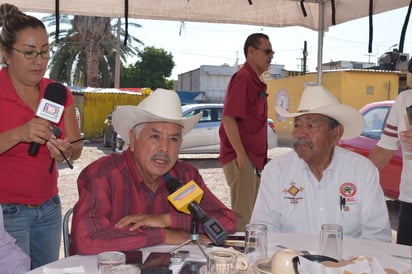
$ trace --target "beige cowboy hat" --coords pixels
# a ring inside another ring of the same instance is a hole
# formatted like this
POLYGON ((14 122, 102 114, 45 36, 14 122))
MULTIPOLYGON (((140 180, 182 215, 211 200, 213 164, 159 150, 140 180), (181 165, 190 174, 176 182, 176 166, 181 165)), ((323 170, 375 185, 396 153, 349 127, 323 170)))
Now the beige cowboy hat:
POLYGON ((136 124, 155 122, 165 122, 179 124, 182 128, 182 133, 183 135, 190 131, 198 122, 201 117, 201 113, 187 118, 182 118, 182 108, 180 99, 176 92, 172 90, 158 88, 155 91, 136 106, 131 105, 119 106, 116 108, 112 114, 112 121, 114 129, 125 141, 127 145, 129 142, 129 132, 136 124))
POLYGON ((332 93, 321 86, 307 86, 303 92, 297 112, 293 113, 290 113, 282 107, 278 106, 275 107, 277 113, 284 117, 295 117, 307 114, 321 114, 333 118, 343 125, 344 129, 343 135, 341 139, 348 139, 353 138, 359 135, 363 129, 365 125, 363 117, 357 109, 347 105, 341 104, 332 93))

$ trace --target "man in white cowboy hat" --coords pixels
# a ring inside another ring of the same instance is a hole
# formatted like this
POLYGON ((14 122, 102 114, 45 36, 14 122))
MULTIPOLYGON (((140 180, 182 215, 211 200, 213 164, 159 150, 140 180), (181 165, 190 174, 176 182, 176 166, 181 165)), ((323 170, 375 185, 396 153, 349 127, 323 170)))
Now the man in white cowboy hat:
MULTIPOLYGON (((201 114, 186 118, 182 118, 181 103, 175 91, 161 89, 157 89, 137 106, 118 106, 112 116, 114 129, 130 144, 126 151, 105 156, 92 163, 81 172, 78 179, 79 199, 74 208, 73 213, 70 250, 72 254, 96 254, 100 252, 112 250, 130 250, 158 244, 180 244, 190 239, 191 216, 177 211, 167 200, 168 192, 165 181, 174 176, 184 184, 193 180, 203 189, 204 193, 200 205, 207 215, 215 218, 228 233, 235 232, 236 222, 234 213, 212 194, 205 184, 197 169, 188 163, 177 159, 183 135, 192 129, 198 122, 201 114)), ((201 235, 201 240, 207 240, 207 236, 201 235)), ((199 231, 203 233, 201 226, 199 231)))
POLYGON ((363 118, 357 110, 349 106, 340 104, 333 94, 321 86, 307 86, 304 91, 297 112, 291 113, 280 107, 276 107, 277 113, 285 117, 294 117, 294 128, 292 134, 294 151, 271 161, 266 165, 262 174, 262 180, 252 216, 251 222, 268 224, 268 231, 295 233, 305 233, 318 234, 322 224, 330 223, 342 225, 344 236, 387 241, 391 241, 391 231, 388 213, 383 192, 379 182, 379 174, 372 162, 365 157, 337 146, 340 139, 348 139, 359 135, 364 126, 363 118))

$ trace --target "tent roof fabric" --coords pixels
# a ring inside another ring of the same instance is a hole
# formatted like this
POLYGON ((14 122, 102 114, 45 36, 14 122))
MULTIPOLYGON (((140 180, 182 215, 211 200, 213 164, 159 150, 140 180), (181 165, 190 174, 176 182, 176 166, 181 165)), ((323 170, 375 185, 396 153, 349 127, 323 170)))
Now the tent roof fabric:
MULTIPOLYGON (((255 25, 275 27, 290 26, 300 26, 318 30, 318 24, 319 2, 324 2, 325 11, 324 22, 325 31, 331 24, 331 14, 332 10, 330 0, 305 0, 303 4, 307 13, 307 17, 303 16, 300 0, 215 0, 211 1, 199 0, 128 0, 128 18, 187 21, 255 25)), ((113 0, 59 0, 59 9, 61 14, 96 16, 122 18, 125 14, 125 1, 113 0)), ((336 24, 367 16, 369 12, 369 0, 335 0, 336 24)), ((8 0, 7 2, 15 5, 23 11, 38 12, 55 14, 55 2, 50 0, 38 0, 34 1, 22 0, 8 0)), ((373 14, 408 6, 410 0, 373 0, 373 14)))

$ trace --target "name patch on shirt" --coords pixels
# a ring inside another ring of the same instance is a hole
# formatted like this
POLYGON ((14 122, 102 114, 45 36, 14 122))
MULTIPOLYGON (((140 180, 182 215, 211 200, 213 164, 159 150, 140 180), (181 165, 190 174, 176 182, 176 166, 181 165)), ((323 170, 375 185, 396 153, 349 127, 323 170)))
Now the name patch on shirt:
POLYGON ((357 192, 357 188, 355 184, 350 182, 344 182, 340 187, 340 194, 346 199, 346 203, 350 202, 354 202, 356 201, 356 197, 355 196, 357 192))
POLYGON ((283 198, 288 199, 289 199, 291 204, 298 204, 298 201, 303 198, 301 197, 297 197, 298 193, 303 192, 304 188, 301 186, 296 186, 296 184, 293 180, 290 184, 290 187, 286 189, 286 188, 282 191, 287 195, 283 198))

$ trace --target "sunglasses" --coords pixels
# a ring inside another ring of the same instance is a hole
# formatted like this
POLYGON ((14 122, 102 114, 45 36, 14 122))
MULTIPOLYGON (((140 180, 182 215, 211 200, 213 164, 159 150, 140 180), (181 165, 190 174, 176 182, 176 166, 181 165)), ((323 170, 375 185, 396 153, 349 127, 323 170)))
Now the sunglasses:
POLYGON ((255 48, 255 49, 262 50, 266 55, 270 55, 270 54, 274 55, 275 52, 271 49, 264 49, 256 47, 255 48))

